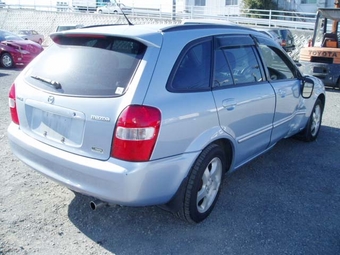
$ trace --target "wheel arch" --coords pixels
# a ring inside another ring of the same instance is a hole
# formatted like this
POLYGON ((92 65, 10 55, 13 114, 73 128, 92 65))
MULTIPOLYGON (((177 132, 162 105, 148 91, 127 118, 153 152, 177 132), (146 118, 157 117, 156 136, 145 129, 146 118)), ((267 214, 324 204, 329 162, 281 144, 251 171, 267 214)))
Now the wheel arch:
MULTIPOLYGON (((226 161, 225 164, 225 173, 229 171, 231 168, 234 156, 234 148, 233 144, 230 140, 225 138, 222 138, 217 140, 212 142, 212 143, 217 145, 221 147, 225 154, 226 161)), ((207 148, 210 144, 206 146, 207 148)))
MULTIPOLYGON (((159 205, 160 208, 166 211, 170 212, 176 216, 183 219, 183 213, 182 211, 183 205, 182 203, 185 195, 185 191, 188 184, 188 180, 190 175, 192 171, 192 169, 191 169, 183 180, 174 196, 165 204, 161 205, 159 205)), ((226 161, 225 164, 225 169, 224 174, 230 170, 232 165, 234 152, 234 147, 233 142, 229 139, 225 138, 221 138, 210 142, 203 148, 202 149, 202 153, 205 149, 213 144, 217 145, 217 146, 221 147, 225 154, 226 161)), ((195 159, 195 161, 197 160, 199 156, 195 159)))
POLYGON ((333 88, 338 87, 339 90, 340 88, 340 76, 339 76, 336 82, 333 86, 333 88))
POLYGON ((325 105, 325 101, 326 99, 324 94, 321 94, 318 96, 318 100, 319 98, 322 103, 323 107, 323 109, 325 105))

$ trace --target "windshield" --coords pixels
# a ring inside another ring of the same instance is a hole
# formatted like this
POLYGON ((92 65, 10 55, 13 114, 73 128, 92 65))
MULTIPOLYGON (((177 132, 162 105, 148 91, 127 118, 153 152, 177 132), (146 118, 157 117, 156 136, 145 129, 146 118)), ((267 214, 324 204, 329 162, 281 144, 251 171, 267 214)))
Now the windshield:
POLYGON ((326 19, 318 18, 317 20, 315 33, 315 37, 314 46, 319 46, 319 48, 322 44, 324 32, 326 29, 325 30, 325 25, 327 21, 326 19))
POLYGON ((19 40, 23 40, 22 38, 15 34, 5 31, 1 30, 0 33, 0 41, 6 41, 19 40))
POLYGON ((325 45, 327 40, 325 39, 331 39, 331 41, 333 41, 337 42, 340 37, 339 30, 340 28, 337 24, 333 32, 333 18, 339 17, 340 15, 340 9, 336 9, 332 10, 328 10, 331 12, 329 12, 325 10, 319 11, 317 17, 314 31, 313 46, 318 47, 322 46, 323 48, 325 45))
POLYGON ((27 30, 21 30, 17 33, 20 34, 25 35, 29 34, 29 31, 27 30))

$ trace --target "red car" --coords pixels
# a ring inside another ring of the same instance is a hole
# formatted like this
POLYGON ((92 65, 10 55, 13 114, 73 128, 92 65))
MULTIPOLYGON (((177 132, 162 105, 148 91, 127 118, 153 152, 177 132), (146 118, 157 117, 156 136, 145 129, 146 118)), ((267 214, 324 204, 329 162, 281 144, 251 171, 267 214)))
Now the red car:
POLYGON ((43 51, 43 47, 37 43, 27 40, 23 39, 17 35, 10 32, 4 30, 0 30, 0 64, 5 68, 11 68, 17 66, 23 66, 27 65, 30 61, 43 51))

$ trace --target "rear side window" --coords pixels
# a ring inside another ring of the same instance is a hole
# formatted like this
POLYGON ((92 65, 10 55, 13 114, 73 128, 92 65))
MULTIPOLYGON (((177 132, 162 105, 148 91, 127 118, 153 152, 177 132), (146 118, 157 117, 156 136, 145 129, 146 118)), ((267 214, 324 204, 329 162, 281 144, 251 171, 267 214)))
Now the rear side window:
POLYGON ((211 56, 211 40, 196 44, 184 51, 176 65, 173 71, 168 88, 171 91, 177 92, 186 91, 198 91, 205 90, 209 89, 210 85, 211 56))
POLYGON ((77 35, 62 35, 52 38, 56 43, 49 47, 34 65, 33 64, 26 74, 26 80, 33 85, 48 91, 61 93, 69 95, 84 96, 103 97, 118 96, 124 93, 139 63, 143 57, 147 46, 137 41, 123 38, 101 36, 85 35, 81 36, 77 35))

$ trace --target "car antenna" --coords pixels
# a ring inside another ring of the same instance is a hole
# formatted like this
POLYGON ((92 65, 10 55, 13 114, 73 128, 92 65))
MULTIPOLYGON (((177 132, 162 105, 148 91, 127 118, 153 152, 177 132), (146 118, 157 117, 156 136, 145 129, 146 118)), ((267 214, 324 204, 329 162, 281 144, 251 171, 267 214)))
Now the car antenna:
POLYGON ((128 19, 126 15, 123 11, 120 6, 120 5, 121 4, 116 2, 117 5, 123 15, 127 21, 128 23, 128 25, 133 25, 133 23, 131 23, 129 19, 128 19))

